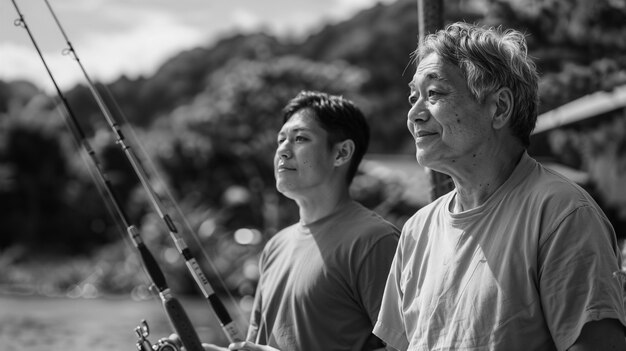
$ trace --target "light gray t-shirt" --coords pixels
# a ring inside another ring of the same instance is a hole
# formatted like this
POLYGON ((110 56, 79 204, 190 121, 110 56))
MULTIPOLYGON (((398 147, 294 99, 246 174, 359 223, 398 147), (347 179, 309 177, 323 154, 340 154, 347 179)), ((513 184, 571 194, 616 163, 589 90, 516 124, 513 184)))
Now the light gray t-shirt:
POLYGON ((317 350, 321 351, 338 350, 367 350, 373 340, 380 342, 371 332, 379 310, 385 283, 399 237, 399 230, 376 214, 355 202, 351 202, 335 213, 306 226, 297 223, 277 233, 266 245, 260 259, 261 278, 258 285, 247 340, 275 347, 283 351, 294 350, 317 350))
POLYGON ((375 334, 398 350, 565 350, 574 344, 585 322, 607 318, 619 319, 626 326, 622 285, 612 274, 621 269, 621 258, 614 231, 606 217, 587 193, 560 175, 544 168, 525 153, 510 178, 480 207, 460 213, 452 213, 447 209, 457 192, 453 191, 417 212, 405 225, 387 283, 380 314, 374 330, 375 334))

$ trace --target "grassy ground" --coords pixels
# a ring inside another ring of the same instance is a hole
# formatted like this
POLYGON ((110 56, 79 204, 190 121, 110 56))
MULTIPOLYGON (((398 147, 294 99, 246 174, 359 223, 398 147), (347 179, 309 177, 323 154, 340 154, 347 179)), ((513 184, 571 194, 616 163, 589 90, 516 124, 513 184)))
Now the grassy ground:
MULTIPOLYGON (((0 349, 22 351, 87 351, 136 350, 135 343, 137 339, 134 330, 142 319, 146 319, 151 327, 149 339, 153 344, 160 338, 169 336, 172 331, 161 303, 157 299, 139 302, 128 299, 74 299, 27 296, 0 296, 0 349)), ((208 303, 203 299, 191 300, 183 299, 182 302, 202 341, 227 345, 226 340, 208 303)))

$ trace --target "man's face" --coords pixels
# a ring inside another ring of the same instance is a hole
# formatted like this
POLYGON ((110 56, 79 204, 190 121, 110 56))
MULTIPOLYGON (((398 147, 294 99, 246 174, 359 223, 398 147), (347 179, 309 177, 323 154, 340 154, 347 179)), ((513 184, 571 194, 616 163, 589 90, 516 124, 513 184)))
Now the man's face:
POLYGON ((444 172, 457 167, 462 167, 472 163, 472 158, 479 156, 492 137, 491 118, 496 108, 489 103, 480 104, 472 97, 462 72, 459 68, 443 60, 433 52, 420 61, 411 83, 409 100, 411 107, 408 113, 407 126, 415 140, 416 150, 416 158, 421 165, 444 172))
POLYGON ((274 167, 277 190, 291 199, 298 196, 306 196, 322 190, 334 171, 334 152, 328 146, 328 133, 319 125, 312 110, 304 109, 295 113, 282 127, 277 137, 277 147, 274 158, 274 167))

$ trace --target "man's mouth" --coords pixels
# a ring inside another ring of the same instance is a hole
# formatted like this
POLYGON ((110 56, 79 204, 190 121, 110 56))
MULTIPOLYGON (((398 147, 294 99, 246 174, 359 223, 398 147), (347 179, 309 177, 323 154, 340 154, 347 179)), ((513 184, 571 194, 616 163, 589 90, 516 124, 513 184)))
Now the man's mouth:
POLYGON ((419 138, 424 137, 435 135, 438 133, 427 131, 419 130, 414 133, 415 137, 419 138))
POLYGON ((296 168, 289 167, 283 164, 279 164, 277 167, 277 172, 292 171, 296 170, 294 169, 296 168))

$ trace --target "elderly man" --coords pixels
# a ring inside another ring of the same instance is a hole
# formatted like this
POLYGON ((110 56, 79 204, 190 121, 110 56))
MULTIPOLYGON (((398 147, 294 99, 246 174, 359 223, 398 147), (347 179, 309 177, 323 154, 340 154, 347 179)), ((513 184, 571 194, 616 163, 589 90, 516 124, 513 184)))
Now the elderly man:
POLYGON ((410 86, 407 126, 415 141, 417 160, 421 165, 449 175, 455 183, 455 189, 417 212, 404 226, 385 291, 383 302, 374 333, 397 350, 625 350, 625 315, 622 285, 619 278, 621 259, 613 228, 597 204, 583 189, 556 173, 543 167, 528 155, 529 136, 537 120, 538 78, 535 66, 528 55, 524 36, 520 32, 456 23, 425 38, 416 51, 417 68, 410 86))

